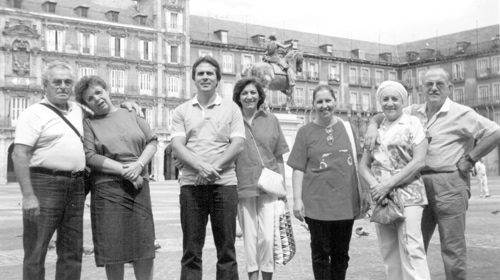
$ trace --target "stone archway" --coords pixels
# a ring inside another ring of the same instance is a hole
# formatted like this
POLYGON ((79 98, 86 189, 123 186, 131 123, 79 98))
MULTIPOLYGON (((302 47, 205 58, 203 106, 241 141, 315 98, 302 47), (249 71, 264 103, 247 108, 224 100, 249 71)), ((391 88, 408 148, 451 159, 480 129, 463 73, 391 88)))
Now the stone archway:
POLYGON ((15 175, 13 162, 12 157, 12 153, 14 148, 14 144, 11 144, 8 149, 7 158, 7 181, 8 183, 13 182, 17 182, 17 179, 15 175))

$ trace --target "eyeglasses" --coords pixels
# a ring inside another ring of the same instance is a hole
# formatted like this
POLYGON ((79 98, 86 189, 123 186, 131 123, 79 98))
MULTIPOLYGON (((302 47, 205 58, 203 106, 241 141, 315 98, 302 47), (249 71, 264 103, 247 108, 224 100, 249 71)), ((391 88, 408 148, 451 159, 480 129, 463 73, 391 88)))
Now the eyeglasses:
POLYGON ((327 134, 327 141, 328 145, 332 146, 334 142, 333 131, 332 127, 329 127, 325 128, 325 130, 327 134))
POLYGON ((51 81, 51 84, 55 87, 61 87, 63 84, 70 87, 73 86, 74 82, 72 79, 55 79, 51 81))
POLYGON ((425 88, 431 88, 435 85, 438 89, 443 89, 446 85, 446 83, 441 81, 438 81, 434 83, 432 82, 425 82, 424 84, 425 88))

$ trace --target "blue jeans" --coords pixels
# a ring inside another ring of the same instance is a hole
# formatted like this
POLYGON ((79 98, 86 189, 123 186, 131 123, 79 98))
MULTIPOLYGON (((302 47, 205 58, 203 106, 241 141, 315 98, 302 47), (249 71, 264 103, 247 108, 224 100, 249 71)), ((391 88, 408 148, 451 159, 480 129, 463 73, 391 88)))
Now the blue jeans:
POLYGON ((45 259, 49 242, 57 229, 56 252, 58 256, 56 266, 56 280, 71 279, 80 279, 83 248, 83 217, 85 197, 83 177, 73 178, 35 173, 31 173, 31 182, 40 206, 40 214, 33 222, 23 218, 24 227, 23 234, 24 259, 23 266, 23 280, 29 280, 34 279, 41 280, 45 279, 45 259))
POLYGON ((348 254, 354 220, 349 220, 327 221, 311 219, 306 217, 305 220, 309 228, 311 236, 311 251, 313 271, 315 280, 342 280, 346 278, 346 273, 348 266, 349 258, 348 254))
POLYGON ((204 246, 206 233, 206 226, 210 217, 215 246, 217 251, 217 266, 216 279, 221 280, 238 280, 238 272, 235 248, 236 217, 237 213, 238 197, 236 186, 207 185, 201 186, 186 185, 181 187, 180 197, 181 213, 181 223, 183 234, 183 256, 181 262, 181 280, 187 280, 202 279, 202 251, 204 246))

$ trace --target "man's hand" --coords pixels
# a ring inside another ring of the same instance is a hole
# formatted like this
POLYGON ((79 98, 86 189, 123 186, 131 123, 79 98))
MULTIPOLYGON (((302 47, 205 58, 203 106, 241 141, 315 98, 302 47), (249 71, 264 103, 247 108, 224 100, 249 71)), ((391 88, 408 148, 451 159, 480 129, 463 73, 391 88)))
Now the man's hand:
POLYGON ((470 172, 472 171, 473 167, 473 165, 463 157, 461 157, 457 163, 456 165, 459 172, 463 177, 467 177, 470 172))
POLYGON ((365 190, 367 191, 362 191, 361 198, 361 212, 363 213, 367 212, 370 208, 372 200, 371 199, 371 195, 369 190, 365 190))
POLYGON ((294 201, 293 212, 295 217, 302 222, 304 221, 305 213, 305 211, 302 199, 294 199, 294 201))
POLYGON ((376 124, 370 123, 367 128, 364 138, 364 146, 367 147, 371 152, 375 146, 378 136, 378 128, 376 124))
POLYGON ((132 112, 132 110, 135 110, 136 114, 141 117, 144 118, 144 116, 141 108, 137 103, 128 101, 126 101, 122 103, 121 102, 120 107, 126 109, 130 112, 132 112))
POLYGON ((142 188, 143 183, 144 179, 140 176, 139 176, 134 180, 128 180, 131 181, 135 189, 137 190, 141 188, 142 188))
POLYGON ((216 168, 210 164, 202 161, 198 163, 196 169, 198 173, 197 179, 195 185, 205 185, 208 183, 212 183, 220 179, 221 178, 219 172, 222 170, 216 168))
POLYGON ((23 196, 22 205, 23 211, 24 217, 31 221, 34 221, 37 216, 40 215, 40 208, 39 203, 35 195, 32 195, 28 196, 23 196))

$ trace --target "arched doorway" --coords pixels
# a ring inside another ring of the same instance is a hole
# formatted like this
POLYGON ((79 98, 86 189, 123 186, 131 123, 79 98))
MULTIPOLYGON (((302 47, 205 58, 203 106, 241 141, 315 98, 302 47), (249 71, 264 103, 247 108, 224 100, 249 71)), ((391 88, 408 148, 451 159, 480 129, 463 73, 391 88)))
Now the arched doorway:
POLYGON ((168 144, 164 152, 164 174, 165 180, 174 180, 178 179, 179 174, 179 170, 175 167, 175 161, 172 152, 171 144, 168 144))
POLYGON ((17 182, 16 176, 15 175, 13 162, 12 157, 12 153, 14 148, 14 144, 11 144, 8 149, 7 170, 7 182, 17 182))

